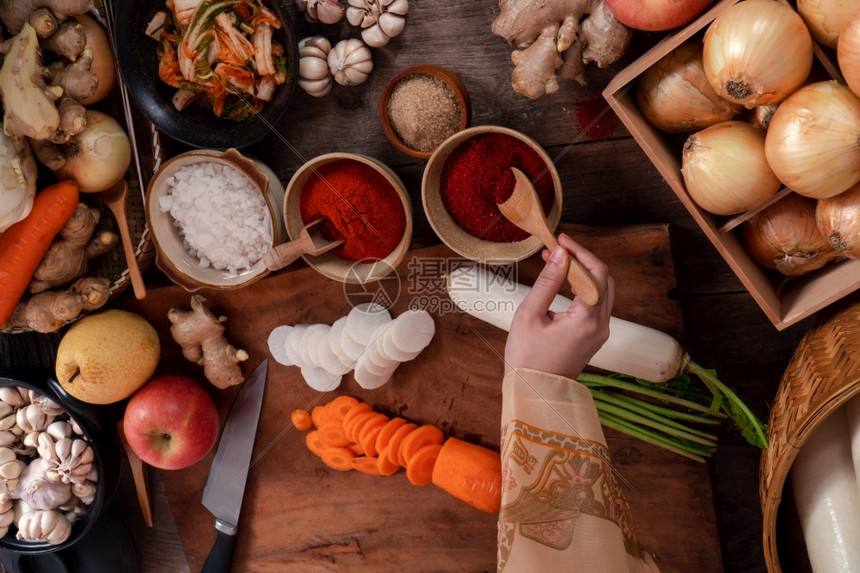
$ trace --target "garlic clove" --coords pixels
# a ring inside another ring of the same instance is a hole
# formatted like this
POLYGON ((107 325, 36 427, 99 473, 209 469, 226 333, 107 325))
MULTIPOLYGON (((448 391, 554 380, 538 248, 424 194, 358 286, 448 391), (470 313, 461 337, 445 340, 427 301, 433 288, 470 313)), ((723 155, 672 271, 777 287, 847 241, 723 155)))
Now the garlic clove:
POLYGON ((317 3, 316 16, 319 20, 321 22, 325 24, 332 24, 336 23, 342 19, 344 15, 344 8, 336 1, 323 0, 317 3))
POLYGON ((378 27, 390 38, 399 35, 403 30, 405 26, 405 19, 401 16, 389 12, 381 15, 378 20, 378 27))
POLYGON ((8 447, 0 447, 0 465, 10 462, 15 461, 17 457, 13 450, 8 447))
POLYGON ((365 11, 361 9, 353 7, 347 8, 346 15, 347 21, 354 26, 360 26, 365 16, 365 11))
POLYGON ((0 477, 7 480, 13 480, 19 478, 23 470, 24 464, 18 460, 7 462, 0 465, 0 477))
POLYGON ((55 439, 66 438, 72 436, 72 425, 65 421, 56 421, 47 426, 46 432, 55 439))
POLYGON ((18 391, 17 387, 8 386, 0 387, 0 400, 7 405, 15 407, 20 407, 27 403, 26 398, 18 391))
POLYGON ((378 23, 362 30, 361 34, 362 38, 368 46, 375 47, 381 47, 386 45, 389 41, 389 37, 381 28, 381 27, 378 23))
POLYGON ((315 57, 302 57, 299 62, 299 74, 301 78, 308 80, 320 80, 329 76, 329 70, 327 62, 325 60, 315 57))
POLYGON ((4 417, 13 414, 14 410, 13 406, 5 402, 0 402, 0 417, 4 417))
POLYGON ((0 433, 0 447, 7 447, 13 445, 17 440, 17 436, 8 430, 2 430, 0 433))
POLYGON ((384 6, 386 6, 386 12, 399 15, 404 17, 408 12, 408 0, 382 0, 384 6))
POLYGON ((326 78, 311 81, 302 79, 298 80, 298 85, 311 96, 316 97, 322 97, 331 92, 332 86, 331 78, 327 76, 326 78))

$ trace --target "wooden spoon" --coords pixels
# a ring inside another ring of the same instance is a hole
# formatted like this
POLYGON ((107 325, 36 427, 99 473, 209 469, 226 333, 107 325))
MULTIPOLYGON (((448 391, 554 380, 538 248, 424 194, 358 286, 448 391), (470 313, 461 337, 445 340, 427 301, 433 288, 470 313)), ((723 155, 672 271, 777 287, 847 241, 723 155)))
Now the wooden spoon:
MULTIPOLYGON (((541 205, 533 186, 526 175, 518 169, 512 167, 516 182, 514 190, 510 197, 505 201, 497 205, 507 219, 525 231, 539 238, 550 252, 558 245, 557 239, 549 228, 541 205)), ((594 306, 603 300, 604 296, 603 290, 591 273, 575 258, 571 256, 567 276, 573 293, 590 305, 594 306)))
POLYGON ((148 527, 153 527, 154 524, 149 491, 148 468, 132 449, 126 440, 123 427, 123 421, 119 420, 117 427, 118 436, 127 456, 130 465, 139 503, 142 511, 144 522, 148 527))
POLYGON ((119 230, 130 277, 136 299, 144 299, 146 295, 146 290, 137 261, 129 232, 126 214, 126 205, 128 188, 126 180, 122 179, 109 188, 101 192, 103 200, 115 217, 119 230))
POLYGON ((304 226, 300 231, 297 239, 278 245, 268 251, 263 258, 264 265, 271 271, 279 270, 287 266, 304 254, 313 255, 319 255, 329 251, 343 244, 344 240, 336 241, 329 241, 322 237, 320 225, 325 219, 320 218, 304 226))

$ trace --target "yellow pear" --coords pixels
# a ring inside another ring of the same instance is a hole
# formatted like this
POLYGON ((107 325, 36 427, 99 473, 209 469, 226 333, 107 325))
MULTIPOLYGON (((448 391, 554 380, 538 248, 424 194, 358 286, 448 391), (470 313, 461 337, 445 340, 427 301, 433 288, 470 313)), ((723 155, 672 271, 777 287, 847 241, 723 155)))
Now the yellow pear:
POLYGON ((116 309, 88 315, 73 325, 62 338, 57 350, 56 371, 57 380, 68 393, 78 399, 91 404, 110 404, 127 398, 152 377, 160 357, 160 345, 157 332, 149 322, 138 314, 116 309))

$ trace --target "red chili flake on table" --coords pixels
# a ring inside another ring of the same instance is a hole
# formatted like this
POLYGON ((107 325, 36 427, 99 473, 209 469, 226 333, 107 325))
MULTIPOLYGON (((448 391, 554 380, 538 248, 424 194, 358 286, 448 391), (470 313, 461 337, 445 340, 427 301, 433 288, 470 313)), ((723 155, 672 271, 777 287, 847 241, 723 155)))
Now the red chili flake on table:
POLYGON ((619 119, 613 111, 605 99, 601 97, 595 97, 576 105, 575 113, 578 121, 586 136, 594 140, 605 139, 611 136, 613 132, 619 123, 619 119))
POLYGON ((344 245, 330 252, 343 258, 356 261, 364 259, 382 259, 389 255, 402 239, 406 224, 406 217, 402 202, 392 184, 380 173, 368 165, 349 159, 341 159, 326 164, 316 169, 306 182, 300 198, 300 210, 302 221, 306 224, 323 217, 327 219, 322 225, 322 236, 328 240, 345 240, 344 245))
POLYGON ((444 206, 458 225, 473 236, 493 242, 516 242, 528 238, 529 234, 515 226, 502 215, 497 204, 508 199, 514 190, 515 178, 510 168, 515 167, 524 172, 532 182, 545 214, 549 213, 554 200, 554 190, 552 176, 544 159, 534 150, 525 143, 507 134, 493 133, 477 135, 463 142, 450 154, 442 170, 440 181, 440 193, 444 206))

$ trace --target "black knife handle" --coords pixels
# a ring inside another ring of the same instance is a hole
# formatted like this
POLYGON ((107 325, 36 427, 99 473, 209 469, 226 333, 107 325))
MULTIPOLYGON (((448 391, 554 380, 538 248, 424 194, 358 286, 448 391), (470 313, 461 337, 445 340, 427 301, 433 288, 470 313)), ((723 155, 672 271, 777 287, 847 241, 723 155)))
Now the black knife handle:
POLYGON ((229 573, 231 568, 232 556, 236 538, 236 528, 229 528, 233 531, 230 534, 222 530, 223 525, 220 521, 216 519, 216 524, 217 536, 214 544, 206 560, 202 569, 202 573, 229 573))

